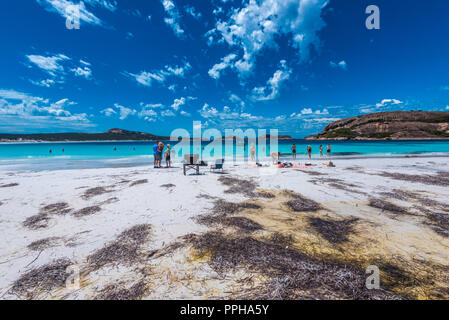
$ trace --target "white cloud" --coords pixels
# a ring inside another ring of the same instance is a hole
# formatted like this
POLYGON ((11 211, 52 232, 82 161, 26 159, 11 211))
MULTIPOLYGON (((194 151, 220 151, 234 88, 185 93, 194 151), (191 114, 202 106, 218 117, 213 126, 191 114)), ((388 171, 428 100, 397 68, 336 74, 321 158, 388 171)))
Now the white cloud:
POLYGON ((187 71, 191 70, 191 66, 189 62, 185 62, 183 66, 170 66, 166 65, 162 70, 154 71, 150 72, 142 71, 139 73, 135 74, 127 72, 123 72, 124 75, 133 78, 142 85, 150 87, 154 81, 161 83, 165 82, 167 78, 172 77, 184 77, 187 71))
POLYGON ((120 118, 120 120, 125 120, 128 116, 132 115, 135 115, 137 111, 133 109, 128 108, 118 104, 113 105, 119 110, 120 118))
POLYGON ((90 67, 90 63, 82 60, 79 61, 80 66, 75 64, 72 59, 62 54, 50 56, 36 55, 27 55, 26 57, 30 63, 36 66, 43 71, 49 74, 53 78, 39 81, 29 80, 32 84, 43 87, 50 87, 57 83, 64 83, 66 74, 65 66, 68 66, 70 70, 75 76, 84 78, 89 80, 92 79, 92 71, 90 67))
POLYGON ((64 71, 64 69, 60 62, 67 60, 71 60, 67 56, 60 54, 59 55, 46 57, 47 56, 35 55, 27 55, 28 60, 36 66, 52 75, 55 75, 55 72, 60 72, 64 71))
POLYGON ((236 68, 243 74, 251 70, 255 61, 255 57, 264 48, 277 48, 276 39, 280 34, 291 38, 293 47, 299 49, 300 57, 301 61, 308 61, 311 47, 320 48, 320 41, 317 34, 325 25, 321 15, 322 10, 327 4, 329 0, 261 0, 259 1, 251 0, 247 2, 245 7, 233 10, 232 13, 227 21, 218 21, 214 31, 222 36, 220 37, 231 47, 240 47, 243 52, 243 56, 235 64, 236 68))
POLYGON ((208 73, 211 78, 215 79, 219 79, 221 71, 225 70, 227 68, 234 67, 231 63, 238 57, 234 54, 230 54, 226 56, 225 56, 220 63, 216 64, 210 69, 208 73))
POLYGON ((71 69, 71 70, 75 75, 79 77, 83 77, 86 79, 90 79, 92 75, 92 72, 90 68, 86 66, 84 67, 79 67, 71 69))
POLYGON ((170 110, 165 110, 161 112, 161 116, 164 117, 175 117, 176 115, 170 110))
POLYGON ((186 12, 194 18, 198 20, 202 17, 202 15, 201 13, 196 11, 195 7, 191 6, 186 6, 185 9, 186 12))
POLYGON ((49 88, 50 87, 56 83, 55 80, 51 79, 43 79, 45 80, 37 81, 30 80, 31 83, 37 86, 45 87, 49 88))
POLYGON ((11 125, 23 126, 27 129, 32 128, 49 126, 63 128, 70 128, 77 127, 81 128, 94 126, 88 118, 87 114, 83 113, 74 114, 67 109, 76 103, 65 98, 53 103, 48 99, 32 96, 28 94, 14 90, 0 90, 0 125, 11 125))
POLYGON ((171 27, 174 32, 178 37, 182 37, 184 35, 184 31, 181 27, 179 22, 181 17, 173 1, 169 0, 162 0, 162 4, 164 8, 164 9, 168 16, 164 19, 165 23, 171 27))
POLYGON ((38 3, 46 8, 46 10, 57 13, 67 20, 71 11, 70 8, 75 8, 79 11, 80 17, 80 21, 88 24, 100 26, 104 26, 104 23, 102 21, 86 8, 84 2, 85 2, 91 5, 101 5, 106 8, 112 8, 112 4, 111 6, 106 5, 107 3, 111 4, 113 2, 106 1, 88 0, 83 2, 75 3, 71 1, 65 0, 37 0, 38 3))
POLYGON ((172 103, 171 108, 175 110, 176 111, 178 111, 180 107, 186 103, 186 99, 183 97, 179 99, 175 99, 173 105, 172 103))
POLYGON ((332 61, 331 60, 330 65, 333 68, 340 68, 344 70, 347 70, 347 63, 345 61, 341 61, 337 63, 336 63, 332 61))
POLYGON ((291 69, 287 67, 285 60, 281 60, 281 69, 276 71, 272 77, 267 81, 266 87, 257 87, 253 89, 253 95, 252 97, 254 100, 261 101, 273 100, 278 96, 280 87, 283 82, 289 79, 290 75, 291 75, 292 71, 291 69))
POLYGON ((384 99, 380 102, 373 105, 367 105, 365 104, 360 106, 360 112, 364 113, 381 112, 379 111, 389 110, 393 108, 397 109, 402 107, 405 105, 403 101, 397 99, 393 99, 387 98, 389 99, 384 99))
POLYGON ((110 117, 116 114, 117 113, 114 109, 110 108, 108 108, 101 110, 100 113, 106 115, 104 116, 110 117))

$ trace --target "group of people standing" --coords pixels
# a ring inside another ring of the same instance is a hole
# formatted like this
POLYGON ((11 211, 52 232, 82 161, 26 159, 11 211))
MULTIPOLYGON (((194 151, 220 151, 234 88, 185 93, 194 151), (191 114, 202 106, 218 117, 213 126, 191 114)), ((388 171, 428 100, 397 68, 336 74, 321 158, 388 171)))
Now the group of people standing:
MULTIPOLYGON (((295 160, 296 160, 297 150, 297 148, 295 144, 291 147, 293 158, 295 160)), ((307 153, 310 161, 312 158, 312 146, 308 145, 310 146, 307 146, 307 153)), ((320 158, 323 159, 324 157, 323 145, 320 145, 319 149, 320 153, 320 158)), ((328 143, 327 148, 327 158, 330 158, 331 154, 331 147, 328 143)))
POLYGON ((167 148, 164 153, 164 151, 165 147, 163 143, 159 141, 155 141, 157 142, 153 145, 154 167, 157 168, 162 168, 162 157, 163 153, 166 163, 166 168, 170 168, 171 166, 171 148, 170 144, 167 144, 167 148))

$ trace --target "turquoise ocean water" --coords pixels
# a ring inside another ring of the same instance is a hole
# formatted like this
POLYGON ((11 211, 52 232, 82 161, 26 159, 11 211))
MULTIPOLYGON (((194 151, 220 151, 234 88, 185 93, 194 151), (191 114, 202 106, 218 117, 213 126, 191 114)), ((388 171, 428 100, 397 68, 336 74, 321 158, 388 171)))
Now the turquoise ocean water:
MULTIPOLYGON (((91 168, 108 167, 124 167, 146 165, 153 162, 152 147, 154 142, 97 142, 73 143, 8 143, 0 144, 0 170, 33 170, 38 171, 45 170, 91 168)), ((282 159, 291 160, 291 145, 296 143, 298 163, 306 159, 306 149, 308 145, 312 145, 314 158, 319 160, 319 146, 323 145, 324 151, 329 142, 332 147, 332 159, 345 158, 384 157, 438 155, 449 156, 449 141, 318 141, 292 140, 280 140, 278 146, 279 151, 282 155, 282 159)), ((248 156, 248 144, 235 145, 230 148, 222 148, 223 157, 227 159, 245 160, 248 156)), ((201 153, 204 147, 203 158, 207 160, 219 155, 208 151, 208 143, 202 143, 201 147, 195 145, 190 153, 201 153)), ((258 153, 261 160, 269 155, 272 149, 268 146, 258 148, 258 153)), ((172 156, 179 163, 182 159, 182 150, 177 150, 178 157, 172 156)), ((171 143, 173 147, 177 143, 171 143)))

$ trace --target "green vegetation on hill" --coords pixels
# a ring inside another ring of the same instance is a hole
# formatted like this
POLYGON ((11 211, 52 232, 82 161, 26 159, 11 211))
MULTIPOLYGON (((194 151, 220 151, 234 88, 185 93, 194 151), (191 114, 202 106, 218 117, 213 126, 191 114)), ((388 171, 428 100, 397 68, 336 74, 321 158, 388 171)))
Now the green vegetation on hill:
POLYGON ((22 140, 29 141, 120 141, 133 140, 142 141, 149 140, 147 141, 162 140, 169 140, 169 137, 159 136, 147 133, 130 131, 119 129, 112 129, 104 133, 60 133, 38 134, 0 134, 0 140, 7 141, 18 141, 22 140))

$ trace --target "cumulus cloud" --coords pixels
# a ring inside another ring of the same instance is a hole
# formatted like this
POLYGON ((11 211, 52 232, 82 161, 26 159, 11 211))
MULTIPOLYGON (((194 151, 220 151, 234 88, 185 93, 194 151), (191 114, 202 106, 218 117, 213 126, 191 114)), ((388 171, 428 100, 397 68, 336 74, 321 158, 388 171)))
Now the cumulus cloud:
POLYGON ((73 113, 67 109, 76 104, 76 103, 66 98, 53 102, 48 99, 34 96, 15 90, 0 90, 0 125, 12 125, 16 124, 19 127, 24 126, 25 129, 40 127, 46 127, 71 128, 76 127, 81 128, 94 126, 90 121, 87 113, 73 113))
POLYGON ((84 67, 79 67, 71 69, 72 72, 78 77, 82 77, 86 79, 90 79, 92 75, 92 72, 90 68, 86 66, 84 67))
POLYGON ((256 55, 260 53, 263 48, 277 48, 276 38, 280 35, 290 37, 293 47, 299 50, 300 58, 302 62, 307 61, 310 55, 310 50, 312 46, 316 48, 320 48, 320 40, 317 34, 325 25, 321 15, 322 10, 327 4, 329 0, 259 0, 261 1, 249 0, 243 8, 234 9, 227 21, 218 21, 215 28, 210 34, 214 33, 220 35, 220 40, 224 40, 230 47, 240 47, 243 53, 240 59, 236 61, 235 66, 240 72, 244 74, 253 68, 256 55))
POLYGON ((287 67, 285 59, 280 62, 281 68, 275 72, 273 76, 267 81, 267 85, 264 87, 257 87, 253 89, 253 95, 252 97, 254 100, 261 101, 273 100, 278 96, 280 87, 283 82, 289 79, 290 75, 291 75, 292 71, 291 69, 287 67))
POLYGON ((175 99, 173 105, 172 103, 171 108, 175 110, 176 111, 178 111, 180 107, 186 103, 186 99, 183 97, 179 99, 175 99))
POLYGON ((179 37, 183 37, 185 31, 181 28, 180 23, 181 16, 173 1, 169 0, 162 0, 162 4, 166 13, 168 17, 164 18, 164 22, 171 27, 174 33, 179 37))
POLYGON ((238 57, 234 54, 230 54, 222 58, 221 62, 214 65, 208 72, 209 76, 213 78, 214 79, 219 79, 222 71, 228 68, 232 68, 233 66, 232 62, 238 57))

